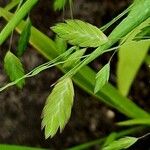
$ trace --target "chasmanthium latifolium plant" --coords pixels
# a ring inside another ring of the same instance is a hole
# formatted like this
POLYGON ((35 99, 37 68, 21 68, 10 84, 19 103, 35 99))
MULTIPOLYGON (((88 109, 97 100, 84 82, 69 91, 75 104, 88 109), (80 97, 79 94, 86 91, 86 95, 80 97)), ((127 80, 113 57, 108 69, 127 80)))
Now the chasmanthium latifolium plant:
MULTIPOLYGON (((77 45, 80 47, 99 47, 79 64, 78 64, 61 78, 60 81, 62 81, 69 77, 70 78, 80 69, 85 65, 86 65, 93 60, 106 51, 111 46, 118 41, 118 38, 122 38, 127 34, 133 29, 145 20, 149 18, 150 14, 150 8, 146 7, 149 5, 150 7, 150 2, 143 1, 144 3, 143 7, 140 1, 135 1, 131 10, 128 15, 113 31, 107 38, 102 31, 96 27, 90 24, 84 22, 80 20, 68 20, 64 23, 61 23, 51 28, 54 32, 58 34, 58 36, 64 39, 73 45, 77 45), (142 16, 137 16, 137 12, 141 10, 141 6, 143 9, 144 4, 145 6, 145 12, 144 10, 142 16), (134 23, 133 21, 134 18, 134 23)), ((99 91, 108 80, 109 78, 109 73, 110 69, 109 62, 97 73, 96 80, 95 89, 95 93, 99 91)))
MULTIPOLYGON (((62 132, 70 117, 74 99, 74 89, 72 80, 78 85, 86 91, 104 102, 108 105, 116 109, 128 117, 133 118, 136 125, 136 119, 140 120, 141 124, 143 123, 140 119, 147 119, 144 124, 148 124, 150 117, 149 113, 145 111, 127 98, 121 96, 117 90, 113 86, 108 83, 110 72, 110 67, 112 56, 106 65, 103 67, 96 73, 91 69, 87 65, 96 58, 106 52, 113 51, 116 53, 118 48, 122 47, 122 45, 128 45, 127 38, 140 26, 140 28, 131 41, 138 41, 145 40, 149 42, 150 24, 150 0, 134 0, 133 4, 126 10, 109 23, 101 28, 95 26, 82 20, 72 19, 65 20, 63 23, 58 23, 50 29, 57 34, 56 38, 54 41, 42 33, 32 25, 30 18, 30 11, 39 0, 33 0, 21 1, 17 0, 13 1, 4 8, 0 8, 0 15, 8 21, 8 23, 0 33, 0 45, 2 45, 9 35, 13 38, 12 32, 15 28, 20 35, 16 52, 16 56, 11 50, 11 44, 4 60, 4 69, 12 82, 0 88, 1 91, 15 84, 21 89, 25 83, 26 78, 32 77, 45 70, 55 66, 62 70, 65 74, 55 83, 52 91, 48 97, 42 113, 42 127, 45 131, 45 138, 53 137, 58 131, 62 132), (51 61, 49 61, 37 67, 26 74, 20 59, 25 52, 28 45, 29 43, 44 56, 51 61), (122 17, 128 13, 128 14, 114 30, 108 36, 104 34, 104 31, 116 21, 122 17), (88 48, 92 48, 94 50, 86 56, 85 53, 88 48), (13 14, 8 11, 17 6, 15 13, 13 14), (122 39, 122 42, 117 46, 112 48, 112 46, 122 39), (68 48, 67 42, 73 47, 68 48), (145 23, 144 27, 139 25, 145 23)), ((105 146, 103 150, 110 150, 114 148, 118 149, 127 148, 136 142, 138 138, 133 138, 129 137, 115 141, 105 146)), ((62 10, 68 2, 71 6, 71 0, 54 0, 54 10, 62 10)))

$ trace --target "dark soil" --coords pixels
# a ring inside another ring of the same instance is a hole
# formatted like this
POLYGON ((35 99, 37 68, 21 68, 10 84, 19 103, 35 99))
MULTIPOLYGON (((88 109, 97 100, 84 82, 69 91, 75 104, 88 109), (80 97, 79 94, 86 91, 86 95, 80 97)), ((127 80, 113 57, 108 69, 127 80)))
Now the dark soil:
MULTIPOLYGON (((45 101, 51 90, 50 85, 56 81, 62 74, 60 71, 55 68, 43 72, 35 77, 27 80, 24 88, 20 90, 15 87, 10 88, 0 94, 0 143, 14 144, 19 145, 53 148, 59 150, 99 138, 103 137, 116 129, 114 121, 125 117, 94 98, 75 86, 75 99, 71 117, 62 134, 58 134, 52 139, 45 140, 43 132, 41 132, 41 127, 40 125, 41 121, 40 117, 45 101)), ((96 25, 101 26, 109 21, 129 5, 130 0, 81 0, 75 0, 73 8, 74 18, 78 18, 87 21, 96 25)), ((53 35, 49 28, 57 22, 63 20, 63 12, 54 12, 52 8, 52 0, 41 0, 31 13, 33 25, 49 36, 53 36, 53 35)), ((149 95, 150 91, 149 83, 149 78, 150 74, 149 69, 146 65, 143 65, 132 87, 130 98, 134 99, 135 103, 136 103, 143 108, 148 111, 150 110, 150 99, 149 95)), ((23 58, 23 62, 25 66, 26 70, 30 70, 36 66, 46 61, 43 57, 36 52, 33 48, 29 47, 23 58)), ((8 41, 1 47, 0 60, 0 83, 3 84, 8 81, 3 69, 3 59, 7 49, 8 49, 8 41)), ((150 142, 150 138, 146 138, 142 146, 141 147, 136 145, 132 148, 138 150, 148 150, 150 147, 148 144, 150 142)), ((64 13, 64 18, 70 18, 70 11, 67 7, 64 13)), ((111 80, 115 85, 115 71, 112 70, 111 80)), ((12 48, 15 50, 17 35, 15 34, 12 48)), ((97 69, 98 63, 96 60, 92 65, 93 68, 97 69)), ((8 1, 2 0, 0 2, 0 6, 4 5, 8 1)), ((114 59, 113 66, 115 70, 116 59, 114 59)), ((103 62, 109 57, 109 53, 104 59, 103 62)), ((0 26, 2 27, 2 18, 0 26)), ((99 149, 96 146, 95 149, 99 149)))

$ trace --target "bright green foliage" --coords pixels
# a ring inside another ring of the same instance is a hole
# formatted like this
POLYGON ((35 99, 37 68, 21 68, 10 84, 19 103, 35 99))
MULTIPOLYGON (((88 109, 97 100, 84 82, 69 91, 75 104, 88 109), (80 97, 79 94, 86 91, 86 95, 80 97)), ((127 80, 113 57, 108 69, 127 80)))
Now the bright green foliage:
MULTIPOLYGON (((87 91, 90 94, 97 97, 97 100, 103 101, 105 103, 112 107, 113 107, 129 117, 134 118, 149 117, 149 114, 142 109, 140 108, 133 102, 129 99, 120 95, 116 89, 111 85, 107 83, 96 95, 93 93, 95 85, 95 83, 93 82, 95 79, 95 72, 90 68, 86 66, 85 65, 73 78, 74 82, 83 89, 87 91), (88 73, 88 77, 87 75, 88 73)), ((32 46, 46 58, 50 60, 56 58, 58 55, 57 49, 55 43, 48 37, 34 27, 32 27, 31 30, 31 35, 30 42, 32 46), (44 42, 39 42, 42 41, 44 42)), ((0 9, 0 12, 5 19, 9 21, 11 19, 12 15, 12 14, 8 12, 3 9, 0 9)), ((24 29, 25 24, 26 23, 22 21, 18 27, 16 29, 20 34, 23 29, 24 29)), ((66 72, 66 70, 65 70, 59 66, 58 67, 64 72, 66 72)), ((104 50, 103 48, 99 50, 104 50)))
POLYGON ((147 118, 144 118, 140 119, 135 119, 124 121, 117 123, 118 125, 122 126, 126 126, 139 125, 146 125, 150 126, 150 118, 145 119, 147 118))
POLYGON ((39 148, 34 148, 23 146, 7 145, 1 144, 0 145, 0 149, 3 150, 45 150, 47 149, 39 148))
POLYGON ((29 18, 28 17, 26 25, 20 36, 18 45, 17 50, 17 54, 20 58, 22 56, 27 48, 27 45, 29 41, 31 30, 32 23, 31 22, 29 18))
POLYGON ((132 137, 124 137, 126 138, 122 138, 118 140, 114 141, 107 146, 102 149, 103 150, 119 150, 126 149, 133 145, 133 144, 137 142, 138 138, 132 137))
POLYGON ((118 54, 119 59, 117 69, 117 79, 119 91, 120 91, 122 95, 126 96, 127 95, 129 91, 133 81, 139 69, 145 58, 149 48, 150 44, 150 40, 134 41, 133 41, 136 35, 140 32, 142 28, 148 25, 150 20, 148 19, 138 27, 131 33, 125 39, 126 41, 121 47, 118 54))
MULTIPOLYGON (((11 81, 14 81, 22 77, 23 75, 24 77, 24 70, 22 65, 20 61, 14 54, 9 51, 8 51, 4 59, 4 66, 5 70, 11 81)), ((25 83, 25 80, 23 79, 21 80, 17 83, 17 86, 20 88, 22 88, 25 83)))
MULTIPOLYGON (((109 104, 122 112, 129 115, 129 116, 134 117, 140 118, 140 116, 144 117, 149 115, 140 109, 135 105, 127 99, 121 96, 115 92, 114 88, 112 87, 108 84, 108 85, 104 87, 101 91, 99 91, 98 97, 102 98, 107 104, 109 104)), ((40 33, 38 30, 34 29, 33 31, 33 35, 39 35, 38 38, 34 38, 38 36, 33 36, 33 40, 31 37, 31 44, 36 48, 43 54, 48 58, 54 58, 52 57, 58 54, 55 50, 55 46, 54 42, 48 42, 52 40, 50 40, 44 36, 40 36, 43 35, 38 33, 40 33), (41 40, 42 38, 44 42, 45 40, 46 46, 45 44, 40 42, 41 40), (52 51, 48 53, 50 55, 47 55, 47 49, 52 51)), ((109 42, 98 48, 104 51, 106 50, 124 36, 140 23, 140 19, 136 19, 136 21, 131 24, 130 23, 133 19, 138 13, 138 10, 136 14, 136 15, 132 17, 130 15, 129 20, 129 21, 123 23, 119 28, 120 32, 116 32, 118 33, 117 35, 114 31, 115 35, 111 37, 109 42)), ((90 93, 92 94, 92 92, 94 85, 93 81, 94 81, 95 74, 89 68, 85 67, 75 76, 75 78, 77 83, 85 89, 90 93)), ((44 121, 44 126, 46 130, 47 123, 49 123, 49 114, 53 114, 56 114, 59 109, 55 109, 54 113, 52 110, 56 107, 52 107, 56 105, 55 101, 56 99, 58 103, 61 102, 57 100, 57 96, 56 95, 58 94, 62 96, 66 97, 66 95, 72 95, 70 94, 65 94, 68 92, 61 93, 62 89, 58 92, 52 92, 54 99, 51 99, 51 108, 52 108, 50 112, 49 111, 47 106, 46 108, 49 113, 47 117, 47 115, 43 116, 48 119, 44 121)), ((52 116, 52 120, 50 117, 50 127, 52 128, 47 128, 46 133, 47 133, 47 137, 49 136, 53 136, 57 131, 59 127, 61 128, 60 122, 65 122, 61 120, 58 121, 57 117, 62 115, 57 115, 53 117, 52 116)), ((79 69, 78 69, 73 72, 77 73, 81 68, 89 63, 101 54, 96 51, 94 53, 90 55, 89 59, 83 61, 83 65, 79 66, 79 69)), ((143 14, 143 15, 139 15, 143 20, 148 17, 147 16, 143 14)), ((54 89, 56 88, 60 82, 64 81, 65 80, 61 80, 55 87, 54 89)), ((59 100, 62 99, 62 97, 59 97, 59 100)), ((145 0, 147 3, 148 5, 148 0, 145 0)), ((67 87, 65 86, 62 88, 64 89, 67 87)), ((145 9, 142 9, 147 11, 145 12, 149 12, 145 9)), ((142 14, 143 11, 140 10, 142 14)), ((64 85, 65 83, 66 85, 66 79, 65 81, 64 85)), ((147 8, 150 8, 150 7, 147 6, 147 8)), ((144 2, 143 0, 140 1, 144 2)), ((22 30, 22 27, 21 29, 18 30, 22 30)))
POLYGON ((81 58, 84 54, 86 50, 86 48, 83 49, 79 50, 78 50, 69 56, 67 60, 66 58, 66 61, 63 66, 65 68, 72 67, 76 65, 78 62, 79 64, 79 62, 81 58))
POLYGON ((74 91, 72 82, 70 78, 67 78, 63 80, 58 82, 55 86, 52 92, 47 99, 45 106, 43 110, 42 117, 43 118, 42 123, 42 128, 46 127, 45 128, 45 138, 52 137, 55 135, 58 129, 59 128, 60 128, 60 132, 62 131, 69 119, 71 114, 71 110, 73 103, 74 95, 74 91))
POLYGON ((95 86, 94 93, 96 93, 101 90, 102 87, 108 82, 110 73, 110 63, 107 63, 96 75, 96 82, 95 86))
POLYGON ((65 5, 68 0, 54 0, 54 8, 55 10, 59 10, 63 9, 65 5))
POLYGON ((65 41, 61 38, 57 36, 56 35, 55 41, 57 49, 57 51, 61 54, 67 50, 67 45, 66 41, 65 41))
POLYGON ((108 40, 105 34, 99 29, 95 26, 88 23, 84 22, 80 20, 66 20, 66 22, 64 23, 60 23, 53 27, 51 29, 56 33, 62 38, 69 42, 70 44, 77 45, 83 47, 97 47, 107 42, 108 40))

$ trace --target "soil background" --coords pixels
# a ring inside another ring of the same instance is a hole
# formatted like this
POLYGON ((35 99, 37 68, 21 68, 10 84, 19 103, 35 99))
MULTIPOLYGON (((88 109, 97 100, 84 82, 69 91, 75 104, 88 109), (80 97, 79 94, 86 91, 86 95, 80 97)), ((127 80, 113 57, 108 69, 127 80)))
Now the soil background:
MULTIPOLYGON (((75 87, 75 99, 71 117, 67 125, 62 133, 57 135, 52 139, 45 140, 44 137, 43 131, 41 131, 41 114, 46 98, 50 93, 51 90, 50 85, 56 81, 62 74, 58 69, 55 68, 45 71, 33 78, 27 79, 25 87, 21 90, 20 90, 15 87, 10 88, 0 94, 0 143, 22 145, 39 147, 50 148, 57 150, 63 149, 99 138, 103 137, 113 131, 118 130, 114 122, 115 122, 126 118, 122 114, 100 102, 76 86, 75 87)), ((124 10, 130 4, 131 0, 74 0, 73 7, 73 14, 74 18, 82 19, 98 26, 101 26, 110 21, 115 16, 124 10)), ((70 11, 68 6, 64 12, 54 12, 52 5, 53 1, 49 0, 40 0, 36 7, 31 11, 31 18, 33 25, 52 38, 54 34, 50 31, 50 27, 54 25, 54 24, 70 17, 70 11)), ((144 63, 137 76, 131 89, 130 96, 138 105, 148 111, 150 111, 150 91, 149 80, 150 74, 149 69, 144 63)), ((31 47, 29 45, 28 49, 22 59, 24 65, 27 71, 28 71, 43 63, 47 61, 31 47)), ((2 85, 8 81, 8 79, 3 70, 3 59, 8 48, 9 39, 0 47, 1 51, 0 56, 0 84, 2 85)), ((150 149, 150 139, 148 136, 130 149, 135 150, 146 150, 150 149)), ((108 61, 110 54, 107 54, 101 59, 101 63, 97 60, 90 64, 93 69, 97 70, 108 61)), ((115 69, 116 68, 117 56, 113 59, 112 68, 111 81, 114 85, 116 84, 115 69)), ((18 34, 14 33, 12 47, 12 51, 15 52, 18 38, 18 34)), ((0 30, 5 25, 5 21, 0 17, 0 30)), ((0 6, 5 6, 8 1, 6 0, 0 0, 0 6)), ((90 149, 95 150, 99 149, 99 145, 90 149)))

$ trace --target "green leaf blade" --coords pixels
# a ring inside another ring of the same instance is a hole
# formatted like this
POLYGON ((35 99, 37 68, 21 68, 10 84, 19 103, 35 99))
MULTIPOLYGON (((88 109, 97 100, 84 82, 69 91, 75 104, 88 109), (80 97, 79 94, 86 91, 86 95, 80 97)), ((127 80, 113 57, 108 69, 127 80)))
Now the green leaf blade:
POLYGON ((45 128, 45 138, 52 137, 55 135, 59 127, 61 132, 67 123, 71 115, 71 111, 73 103, 74 95, 74 91, 72 82, 70 78, 67 78, 63 80, 57 83, 54 88, 52 92, 47 99, 45 106, 43 110, 42 117, 42 128, 46 127, 45 128))
MULTIPOLYGON (((20 61, 14 54, 9 51, 8 51, 4 59, 4 68, 6 72, 6 73, 9 77, 11 81, 14 81, 24 76, 24 70, 22 65, 20 61)), ((20 88, 22 88, 25 83, 25 80, 23 79, 21 80, 17 83, 17 86, 20 88)))
POLYGON ((73 45, 77 45, 81 47, 97 47, 101 45, 102 45, 108 41, 108 40, 105 34, 99 29, 95 26, 88 23, 84 22, 80 20, 76 20, 77 19, 73 20, 66 20, 66 22, 64 23, 60 23, 55 26, 51 28, 54 32, 58 34, 58 36, 59 36, 67 41, 71 44, 73 45))
POLYGON ((133 145, 133 144, 137 142, 138 138, 132 137, 124 137, 126 138, 122 138, 118 140, 114 141, 110 144, 102 149, 103 150, 119 150, 126 149, 133 145))
POLYGON ((32 24, 30 20, 31 19, 28 19, 25 27, 20 36, 17 49, 17 56, 21 57, 24 53, 27 48, 27 44, 28 44, 31 32, 31 28, 32 24))
POLYGON ((147 118, 142 118, 140 119, 134 119, 120 122, 117 123, 117 125, 122 126, 127 126, 140 125, 150 126, 150 118, 145 119, 147 118))
POLYGON ((110 63, 107 63, 96 75, 96 82, 95 86, 94 93, 96 93, 101 90, 102 87, 108 82, 110 74, 110 63))

